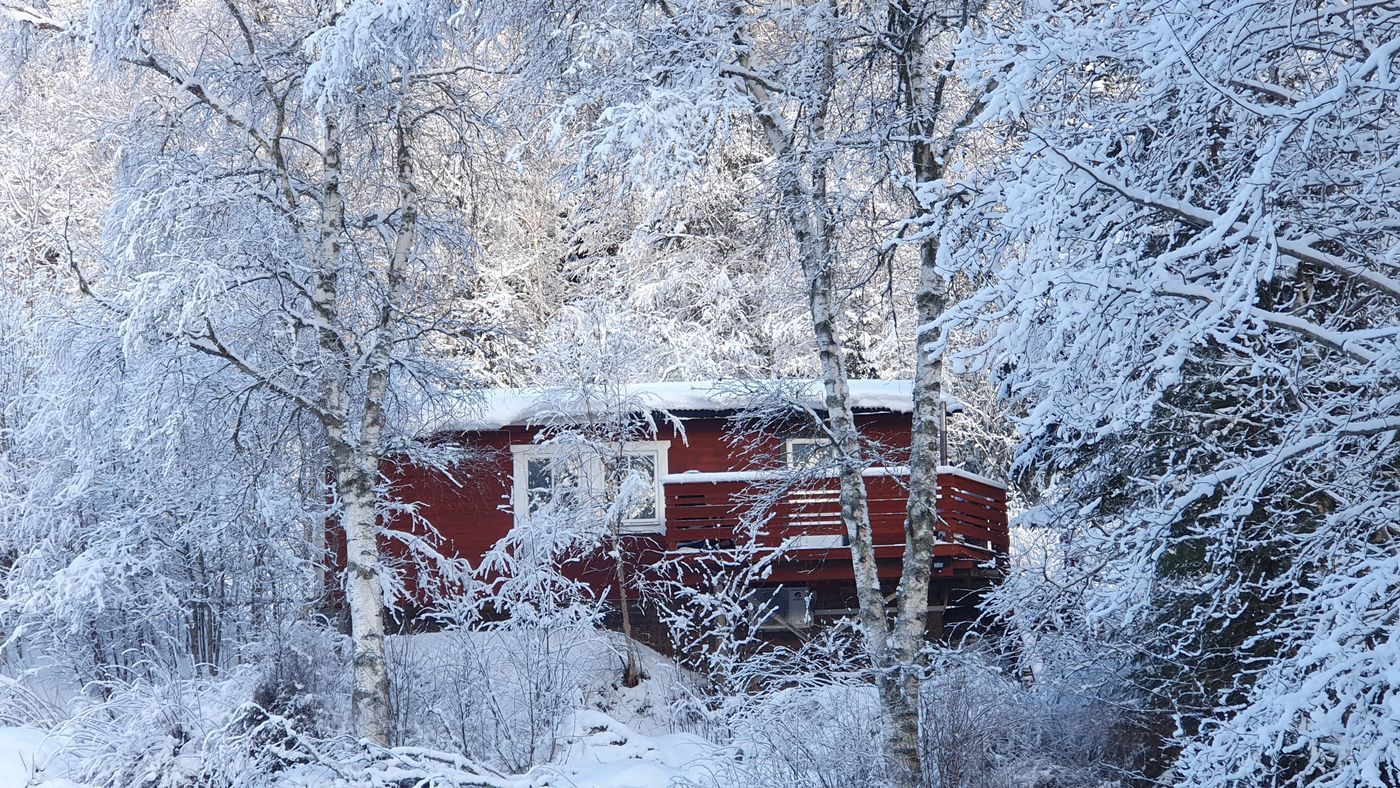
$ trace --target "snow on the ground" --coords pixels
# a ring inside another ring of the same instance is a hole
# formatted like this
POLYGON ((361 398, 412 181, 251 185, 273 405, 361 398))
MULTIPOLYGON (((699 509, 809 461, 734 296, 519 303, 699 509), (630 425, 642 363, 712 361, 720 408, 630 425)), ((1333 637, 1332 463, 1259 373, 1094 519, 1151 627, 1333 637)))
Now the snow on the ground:
MULTIPOLYGON (((673 732, 675 725, 675 707, 684 693, 686 684, 698 681, 696 677, 665 656, 641 644, 636 645, 644 679, 637 687, 628 688, 616 682, 597 685, 588 700, 591 707, 603 712, 641 734, 652 735, 673 732)), ((608 632, 613 647, 619 654, 625 646, 622 635, 608 632)))
MULTIPOLYGON (((569 659, 590 678, 581 699, 585 707, 567 715, 555 731, 560 747, 552 762, 513 776, 500 775, 500 784, 509 788, 667 788, 674 785, 712 784, 712 776, 733 762, 734 752, 689 733, 677 732, 676 708, 693 677, 665 656, 637 643, 644 679, 637 687, 627 688, 619 683, 626 642, 619 633, 601 631, 581 637, 569 650, 569 659)), ((86 788, 66 778, 70 766, 62 751, 62 740, 35 723, 22 727, 0 727, 0 788, 86 788)), ((511 632, 458 632, 425 633, 391 637, 398 650, 429 666, 447 665, 464 643, 505 655, 524 647, 511 632)), ((276 776, 273 784, 299 788, 323 788, 346 785, 343 775, 321 766, 301 766, 276 776)), ((491 664, 486 669, 509 672, 514 667, 509 664, 491 664)))
MULTIPOLYGON (((598 631, 575 642, 569 648, 569 661, 586 672, 590 679, 583 699, 586 705, 563 720, 557 732, 561 748, 554 761, 508 781, 523 788, 665 788, 670 785, 705 783, 704 776, 723 763, 727 752, 695 735, 676 732, 676 710, 688 682, 696 680, 667 657, 643 645, 635 644, 644 679, 636 688, 620 684, 626 641, 618 632, 598 631)), ((401 649, 412 651, 430 664, 446 664, 465 639, 478 648, 488 648, 503 655, 521 649, 514 632, 498 631, 420 633, 393 638, 401 649)))
MULTIPOLYGON (((679 784, 704 784, 709 776, 722 769, 733 753, 694 735, 682 733, 645 736, 600 711, 579 710, 559 729, 565 747, 557 763, 539 767, 526 774, 504 780, 502 784, 514 788, 665 788, 679 784)), ((84 788, 52 772, 58 766, 59 743, 43 730, 27 727, 0 728, 0 788, 84 788)), ((333 772, 317 766, 289 770, 284 776, 286 786, 325 786, 341 784, 333 772)))
POLYGON ((44 730, 31 727, 0 727, 0 788, 77 788, 74 784, 51 773, 62 765, 58 757, 60 742, 44 730))
POLYGON ((0 788, 23 788, 29 784, 30 778, 35 770, 36 762, 45 758, 46 732, 37 729, 17 727, 0 728, 0 788))
MULTIPOLYGON (((704 784, 709 776, 722 769, 733 753, 693 735, 681 733, 646 736, 598 711, 580 710, 560 729, 566 745, 558 763, 541 766, 524 775, 504 779, 501 784, 513 788, 665 788, 679 784, 704 784)), ((85 788, 62 777, 50 774, 59 745, 45 731, 33 728, 0 728, 0 788, 85 788)), ((341 785, 337 774, 323 767, 300 767, 283 774, 285 785, 304 787, 341 785)))
POLYGON ((578 711, 565 724, 567 746, 560 764, 539 767, 526 777, 529 788, 550 788, 566 786, 570 788, 662 788, 679 783, 694 784, 713 772, 732 754, 697 736, 681 733, 652 736, 643 735, 603 713, 595 711, 578 711))

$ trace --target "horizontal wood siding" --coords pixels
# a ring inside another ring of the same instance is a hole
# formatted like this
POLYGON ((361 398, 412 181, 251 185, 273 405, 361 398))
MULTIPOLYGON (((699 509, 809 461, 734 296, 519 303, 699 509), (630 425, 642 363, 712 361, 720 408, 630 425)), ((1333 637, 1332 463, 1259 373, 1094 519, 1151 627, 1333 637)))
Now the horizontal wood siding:
MULTIPOLYGON (((950 576, 982 573, 988 560, 1003 560, 1010 550, 1004 490, 954 473, 939 475, 939 513, 944 525, 935 553, 935 575, 950 576)), ((730 545, 744 517, 754 517, 751 485, 741 482, 674 482, 666 485, 668 519, 667 546, 672 549, 707 543, 730 545)), ((778 496, 780 501, 763 509, 766 518, 759 544, 775 547, 797 536, 844 536, 847 532, 840 518, 836 479, 801 485, 778 496)), ((907 502, 907 476, 875 476, 866 478, 872 527, 882 577, 897 577, 901 570, 907 502)), ((788 548, 788 566, 778 568, 775 580, 852 578, 847 547, 788 548)))
MULTIPOLYGON (((386 465, 393 496, 416 510, 440 536, 443 550, 476 563, 513 525, 511 506, 512 445, 532 444, 539 432, 532 427, 512 427, 494 431, 441 436, 464 444, 472 457, 451 476, 407 463, 386 465)), ((976 573, 986 559, 1005 556, 1009 546, 1003 489, 954 474, 940 475, 940 514, 949 528, 934 558, 944 566, 936 572, 947 575, 976 573)), ((735 529, 763 490, 762 486, 744 482, 674 482, 664 485, 667 534, 655 540, 629 539, 630 552, 645 554, 663 545, 669 548, 704 542, 732 543, 735 529)), ((732 423, 720 418, 682 414, 680 425, 660 420, 656 440, 670 440, 669 467, 672 476, 691 471, 710 473, 778 468, 783 462, 783 437, 747 435, 736 443, 727 431, 732 423)), ((833 480, 819 480, 779 494, 769 491, 775 500, 765 538, 773 545, 799 534, 844 536, 833 480)), ((907 476, 868 476, 871 516, 882 577, 898 577, 903 549, 907 476)), ((796 549, 773 581, 852 580, 849 555, 845 547, 796 549)), ((890 463, 898 464, 907 457, 910 433, 908 415, 870 414, 857 419, 865 437, 880 444, 890 463)), ((422 533, 399 513, 390 521, 393 527, 422 533)), ((607 570, 590 566, 585 573, 606 585, 607 570)))

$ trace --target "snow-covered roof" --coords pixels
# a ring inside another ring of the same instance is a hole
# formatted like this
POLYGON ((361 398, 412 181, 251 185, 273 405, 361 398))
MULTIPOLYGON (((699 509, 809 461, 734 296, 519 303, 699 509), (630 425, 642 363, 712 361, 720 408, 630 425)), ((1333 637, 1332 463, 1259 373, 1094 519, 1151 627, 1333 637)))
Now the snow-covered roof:
MULTIPOLYGON (((606 402, 623 403, 638 410, 675 412, 682 411, 721 412, 747 409, 768 403, 787 402, 799 407, 824 409, 825 398, 823 382, 814 380, 772 380, 768 381, 699 381, 631 384, 588 392, 586 399, 581 392, 541 387, 509 389, 487 389, 475 393, 449 412, 432 419, 422 432, 475 431, 499 429, 507 426, 555 423, 573 418, 585 418, 589 408, 607 407, 606 402)), ((912 411, 912 380, 850 380, 849 384, 852 406, 859 409, 874 409, 908 413, 912 411)))

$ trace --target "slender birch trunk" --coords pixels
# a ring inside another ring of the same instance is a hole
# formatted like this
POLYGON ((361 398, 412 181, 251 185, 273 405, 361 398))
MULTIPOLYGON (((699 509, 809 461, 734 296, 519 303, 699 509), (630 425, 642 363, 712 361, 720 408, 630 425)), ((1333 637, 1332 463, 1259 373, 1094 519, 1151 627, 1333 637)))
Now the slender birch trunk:
POLYGON ((365 435, 354 435, 352 412, 342 376, 350 360, 335 330, 344 206, 341 191, 341 132, 334 118, 328 118, 325 129, 324 181, 318 271, 313 301, 322 323, 317 335, 323 358, 322 398, 330 461, 340 505, 339 519, 346 546, 345 586, 353 646, 351 714, 355 734, 380 746, 388 743, 387 670, 384 653, 385 631, 374 488, 378 473, 377 463, 363 453, 365 435))
MULTIPOLYGON (((809 291, 809 305, 826 389, 827 429, 841 459, 840 506, 848 530, 861 620, 885 718, 886 749, 896 764, 896 785, 919 786, 923 780, 919 732, 920 677, 917 662, 926 637, 932 560, 939 526, 937 476, 941 435, 939 416, 943 401, 942 361, 925 350, 941 338, 935 323, 947 306, 947 283, 937 270, 938 237, 926 238, 919 247, 920 275, 916 300, 917 322, 909 494, 905 532, 905 550, 893 624, 889 620, 879 582, 863 471, 865 465, 850 403, 838 305, 830 263, 835 232, 826 213, 827 154, 811 154, 802 162, 796 135, 774 105, 769 91, 760 79, 746 79, 756 113, 780 167, 780 187, 809 291)), ((955 143, 961 127, 939 140, 936 124, 952 74, 947 67, 932 75, 926 62, 931 19, 911 0, 897 0, 889 10, 905 109, 909 122, 915 191, 943 177, 943 159, 955 143)), ((822 71, 815 80, 822 101, 806 115, 814 141, 823 141, 825 102, 834 91, 833 42, 827 40, 822 71)), ((740 64, 747 72, 747 41, 740 41, 740 64)), ((914 210, 920 216, 928 207, 919 203, 914 210)))
MULTIPOLYGON (((938 330, 927 326, 944 310, 941 282, 930 261, 921 266, 920 286, 916 296, 919 329, 916 335, 917 361, 914 381, 910 460, 909 493, 905 527, 906 539, 891 648, 895 673, 890 690, 900 696, 885 703, 892 713, 889 749, 911 775, 922 774, 919 727, 920 679, 917 660, 927 636, 927 616, 933 554, 937 541, 938 515, 939 410, 942 399, 942 362, 922 349, 938 338, 938 330)), ((937 253, 930 242, 921 251, 921 257, 931 257, 937 253)))
MULTIPOLYGON (((918 751, 918 707, 919 678, 915 669, 917 656, 927 636, 927 614, 933 553, 941 524, 938 512, 938 466, 946 436, 940 418, 944 404, 942 357, 928 351, 943 337, 937 324, 948 304, 948 281, 937 269, 939 237, 930 231, 919 246, 920 273, 916 297, 915 369, 910 467, 910 488, 906 524, 906 545, 892 645, 895 661, 903 671, 900 683, 909 701, 895 726, 899 740, 890 746, 918 751)), ((975 101, 960 123, 940 133, 936 122, 945 108, 946 92, 953 77, 951 60, 932 70, 927 55, 936 19, 911 0, 901 0, 891 8, 892 33, 897 49, 896 61, 909 125, 910 152, 915 194, 914 217, 919 219, 928 209, 924 187, 945 177, 944 162, 960 140, 968 121, 976 115, 979 106, 975 101)), ((967 26, 971 10, 965 3, 961 10, 961 25, 967 26)))
POLYGON ((907 548, 900 584, 900 613, 895 624, 898 637, 892 639, 874 553, 874 542, 863 473, 867 464, 855 426, 844 356, 837 324, 833 282, 829 272, 808 272, 809 301, 821 359, 826 392, 827 426, 840 458, 840 507, 850 538, 859 611, 883 712, 886 748, 895 765, 892 784, 898 786, 918 786, 923 782, 919 742, 918 674, 913 663, 922 643, 932 539, 920 544, 924 559, 912 561, 907 548), (906 621, 905 608, 917 608, 917 628, 906 621))
MULTIPOLYGON (((835 231, 827 214, 828 163, 824 154, 810 158, 805 175, 794 133, 772 104, 769 92, 758 80, 747 80, 747 87, 754 99, 757 114, 779 165, 780 186, 808 290, 808 301, 825 388, 826 428, 839 458, 839 505, 848 532, 861 625, 881 702, 887 752, 894 761, 893 785, 916 786, 922 782, 918 732, 917 674, 907 669, 892 651, 891 632, 878 573, 864 474, 866 464, 850 400, 846 359, 842 343, 840 314, 832 268, 832 247, 835 231)), ((809 115, 814 139, 824 138, 826 100, 834 89, 834 41, 827 40, 820 74, 816 78, 823 100, 809 115)), ((923 588, 927 596, 927 566, 925 562, 923 588)))
MULTIPOLYGON (((841 338, 840 317, 831 267, 833 228, 826 213, 827 162, 810 161, 810 174, 804 175, 793 131, 773 105, 769 91, 756 79, 745 82, 755 102, 755 111, 779 164, 779 178, 784 207, 796 242, 800 266, 807 281, 809 310, 823 376, 829 438, 841 459, 839 504, 850 537, 861 622, 874 658, 883 665, 888 629, 874 554, 862 453, 850 402, 847 369, 841 338)), ((828 94, 834 81, 833 42, 826 40, 822 72, 818 79, 828 94)), ((813 113, 812 123, 820 130, 824 106, 813 113)))
MULTIPOLYGON (((866 465, 850 401, 848 379, 832 278, 826 254, 808 247, 801 252, 802 264, 808 283, 809 306, 823 374, 827 415, 826 427, 839 458, 839 506, 848 532, 855 576, 860 619, 877 671, 886 668, 888 629, 883 595, 880 586, 868 506, 868 496, 863 474, 866 465)), ((821 240, 809 237, 808 229, 797 230, 799 247, 821 245, 821 240)))
POLYGON ((893 706, 892 737, 889 744, 898 759, 916 775, 922 767, 919 752, 919 676, 916 659, 926 640, 931 568, 939 520, 937 510, 940 425, 939 416, 942 399, 942 361, 923 350, 929 343, 937 341, 940 332, 929 324, 942 313, 946 303, 941 278, 933 269, 932 258, 937 253, 933 242, 927 242, 921 250, 921 275, 916 301, 919 329, 916 335, 916 366, 914 382, 908 505, 905 526, 905 545, 901 578, 897 593, 897 612, 892 639, 893 661, 899 674, 897 682, 901 698, 893 706))
MULTIPOLYGON (((602 458, 603 472, 604 504, 612 510, 607 523, 613 553, 614 575, 618 588, 620 619, 625 650, 623 685, 630 688, 640 685, 642 671, 633 632, 630 604, 631 597, 629 589, 630 575, 622 540, 623 536, 624 514, 616 503, 620 496, 619 478, 626 465, 625 430, 620 430, 616 436, 609 436, 602 458)), ((624 424, 628 416, 625 409, 621 412, 612 412, 605 424, 624 424)), ((608 404, 619 402, 622 394, 609 392, 608 404)))
MULTIPOLYGON (((937 511, 939 448, 941 439, 940 411, 943 399, 941 358, 926 351, 941 335, 935 323, 946 307, 946 282, 936 269, 938 236, 930 235, 919 247, 920 273, 916 299, 915 369, 910 459, 909 496, 905 527, 906 541, 892 644, 902 698, 894 721, 890 748, 898 753, 912 753, 900 758, 912 771, 922 769, 919 754, 919 702, 920 682, 916 662, 927 635, 927 617, 932 561, 939 520, 937 511)), ((895 34, 904 43, 897 62, 911 128, 911 155, 916 195, 920 187, 942 177, 942 166, 934 147, 934 119, 941 103, 943 81, 936 90, 930 85, 924 61, 927 25, 906 0, 894 10, 895 34)))
POLYGON ((615 517, 611 527, 614 555, 615 579, 618 584, 621 625, 625 649, 625 657, 623 685, 628 688, 639 686, 641 679, 641 667, 633 634, 630 610, 630 595, 628 590, 629 576, 623 550, 621 525, 615 517))

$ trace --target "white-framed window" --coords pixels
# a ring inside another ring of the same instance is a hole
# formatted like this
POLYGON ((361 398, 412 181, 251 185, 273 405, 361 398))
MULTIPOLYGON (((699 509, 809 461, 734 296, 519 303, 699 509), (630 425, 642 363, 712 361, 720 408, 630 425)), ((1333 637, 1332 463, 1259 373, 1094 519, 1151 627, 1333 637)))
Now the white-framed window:
POLYGON ((512 445, 513 471, 512 504, 517 519, 526 517, 551 501, 568 506, 606 506, 607 490, 615 490, 629 476, 636 474, 651 482, 650 495, 642 495, 622 522, 623 530, 630 533, 664 533, 664 500, 662 480, 668 471, 667 460, 670 441, 638 441, 624 443, 619 447, 593 448, 564 445, 512 445))
POLYGON ((836 447, 827 438, 789 438, 784 441, 786 467, 798 469, 808 469, 832 467, 838 462, 836 447))

